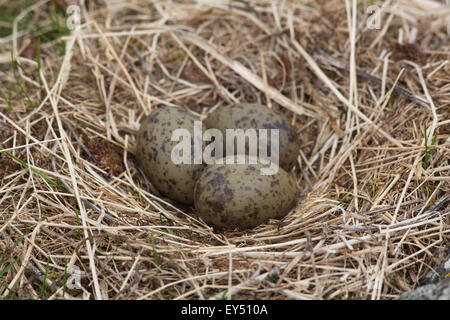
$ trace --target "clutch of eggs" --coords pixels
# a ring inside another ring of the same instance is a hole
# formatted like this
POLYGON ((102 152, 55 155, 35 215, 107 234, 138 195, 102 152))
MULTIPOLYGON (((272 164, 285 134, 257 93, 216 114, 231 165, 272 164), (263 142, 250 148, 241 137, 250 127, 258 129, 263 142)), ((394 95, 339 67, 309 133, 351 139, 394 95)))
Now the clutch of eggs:
MULTIPOLYGON (((271 175, 262 175, 260 171, 263 167, 260 160, 247 155, 245 164, 226 164, 225 157, 222 164, 216 164, 174 163, 171 157, 173 148, 180 142, 172 140, 173 131, 181 128, 187 130, 194 140, 194 123, 200 121, 196 116, 178 107, 163 107, 158 109, 143 120, 137 135, 137 156, 140 166, 154 187, 163 195, 175 201, 189 205, 194 204, 198 215, 209 225, 219 230, 253 228, 271 218, 283 218, 295 205, 298 198, 298 190, 294 177, 288 173, 296 163, 299 148, 294 129, 283 115, 261 105, 253 104, 239 104, 221 107, 210 113, 203 123, 205 129, 214 128, 220 130, 225 138, 227 129, 279 129, 279 151, 280 167, 276 173, 271 175), (255 161, 249 163, 250 158, 255 161)), ((225 155, 227 141, 223 145, 225 155)), ((266 147, 270 150, 270 139, 266 147)), ((202 149, 205 141, 200 142, 202 149)), ((248 153, 248 144, 245 151, 248 153)))

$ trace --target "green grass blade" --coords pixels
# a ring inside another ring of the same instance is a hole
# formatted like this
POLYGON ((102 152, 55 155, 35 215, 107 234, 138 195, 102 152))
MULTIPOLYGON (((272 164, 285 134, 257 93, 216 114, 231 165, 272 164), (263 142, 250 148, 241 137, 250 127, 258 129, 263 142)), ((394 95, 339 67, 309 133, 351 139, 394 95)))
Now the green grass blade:
MULTIPOLYGON (((8 156, 16 161, 20 164, 34 172, 46 180, 51 184, 57 187, 62 190, 66 190, 64 188, 52 179, 43 173, 36 169, 30 166, 26 163, 15 156, 9 152, 8 151, 4 151, 8 156)), ((0 151, 5 150, 1 145, 0 147, 0 151)))
POLYGON ((2 270, 0 272, 0 279, 7 271, 8 273, 9 269, 11 269, 13 265, 17 263, 19 260, 19 258, 18 258, 12 262, 2 270))
POLYGON ((44 276, 44 278, 42 282, 40 293, 41 298, 44 297, 45 293, 45 289, 47 277, 48 276, 49 264, 49 258, 47 258, 46 270, 44 276))

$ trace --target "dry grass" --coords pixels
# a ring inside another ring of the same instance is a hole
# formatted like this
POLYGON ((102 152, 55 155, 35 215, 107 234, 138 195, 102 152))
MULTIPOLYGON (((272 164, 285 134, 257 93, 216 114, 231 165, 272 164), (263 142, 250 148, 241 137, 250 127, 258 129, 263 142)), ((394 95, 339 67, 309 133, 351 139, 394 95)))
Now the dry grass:
POLYGON ((277 299, 389 299, 413 288, 437 261, 449 242, 450 140, 450 8, 441 1, 422 0, 381 2, 381 29, 373 30, 366 28, 368 1, 272 1, 268 0, 126 1, 83 1, 81 28, 40 43, 40 61, 38 65, 36 24, 52 24, 48 15, 54 5, 65 7, 65 1, 38 1, 16 18, 11 35, 0 39, 0 142, 3 149, 0 154, 0 296, 9 299, 277 299), (196 218, 193 208, 179 206, 157 196, 136 164, 134 142, 130 129, 136 129, 142 117, 157 108, 176 104, 205 116, 213 107, 238 101, 257 102, 282 110, 292 119, 302 143, 295 172, 302 197, 297 207, 281 221, 272 221, 253 230, 217 234, 196 218), (81 270, 81 289, 70 289, 65 283, 74 265, 81 270), (34 12, 28 27, 19 27, 27 12, 34 12), (10 52, 21 67, 13 68, 10 52))

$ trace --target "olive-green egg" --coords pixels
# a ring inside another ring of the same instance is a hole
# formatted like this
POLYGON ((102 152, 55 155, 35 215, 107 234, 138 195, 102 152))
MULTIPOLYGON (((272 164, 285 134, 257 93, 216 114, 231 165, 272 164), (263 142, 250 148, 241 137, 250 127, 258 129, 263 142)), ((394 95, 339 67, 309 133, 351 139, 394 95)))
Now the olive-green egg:
POLYGON ((177 164, 172 161, 172 150, 180 142, 171 140, 174 130, 179 129, 185 129, 190 133, 191 139, 191 143, 193 146, 194 128, 194 121, 200 121, 194 115, 178 107, 163 107, 158 109, 143 120, 137 135, 137 156, 140 166, 152 184, 157 190, 170 199, 186 204, 193 204, 193 192, 196 181, 204 165, 193 163, 193 149, 191 154, 192 164, 177 164))
POLYGON ((298 198, 298 190, 294 177, 281 168, 274 175, 261 175, 261 168, 267 167, 259 163, 251 164, 247 160, 245 164, 212 164, 207 166, 200 176, 195 186, 194 197, 195 207, 199 217, 209 225, 218 230, 249 229, 266 222, 271 218, 276 219, 282 219, 296 205, 298 198))
MULTIPOLYGON (((205 128, 214 128, 220 130, 223 136, 226 137, 226 129, 242 129, 244 130, 253 129, 257 130, 262 129, 279 129, 279 162, 281 167, 289 172, 297 162, 300 147, 294 127, 289 123, 288 119, 284 115, 265 106, 253 103, 239 103, 241 104, 228 105, 220 107, 210 113, 204 121, 205 128)), ((267 147, 270 151, 271 146, 270 137, 268 133, 268 142, 267 147)), ((227 140, 224 144, 224 155, 230 155, 225 153, 227 140)))

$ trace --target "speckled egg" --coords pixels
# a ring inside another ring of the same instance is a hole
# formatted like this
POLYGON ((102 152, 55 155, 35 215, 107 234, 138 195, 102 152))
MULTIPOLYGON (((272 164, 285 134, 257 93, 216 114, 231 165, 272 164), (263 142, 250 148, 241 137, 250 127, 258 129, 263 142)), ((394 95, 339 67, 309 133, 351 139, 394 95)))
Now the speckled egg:
MULTIPOLYGON (((300 147, 296 134, 295 130, 284 115, 276 111, 265 106, 253 103, 239 103, 241 104, 230 105, 219 107, 208 115, 204 122, 206 128, 214 128, 219 129, 224 137, 226 136, 226 129, 241 129, 245 130, 250 129, 279 129, 279 152, 280 166, 287 171, 290 171, 297 162, 300 147)), ((226 141, 224 144, 224 155, 226 155, 226 141)), ((269 150, 271 146, 269 137, 269 142, 267 146, 269 150)))
POLYGON ((171 155, 173 149, 180 141, 171 141, 174 130, 182 128, 190 132, 192 146, 193 145, 194 129, 194 121, 200 121, 194 115, 178 107, 162 107, 151 114, 143 120, 137 135, 137 156, 140 166, 154 187, 164 195, 173 200, 186 204, 193 204, 193 190, 199 174, 203 168, 203 164, 175 164, 172 160, 171 155))
POLYGON ((262 163, 250 164, 247 160, 245 164, 216 164, 208 165, 199 178, 195 186, 194 196, 196 211, 201 219, 217 230, 250 229, 268 221, 269 218, 281 219, 296 205, 298 197, 298 191, 295 178, 280 167, 277 173, 270 175, 261 175, 262 163))

